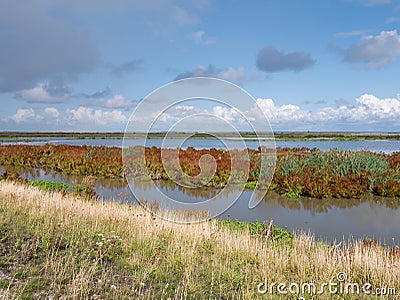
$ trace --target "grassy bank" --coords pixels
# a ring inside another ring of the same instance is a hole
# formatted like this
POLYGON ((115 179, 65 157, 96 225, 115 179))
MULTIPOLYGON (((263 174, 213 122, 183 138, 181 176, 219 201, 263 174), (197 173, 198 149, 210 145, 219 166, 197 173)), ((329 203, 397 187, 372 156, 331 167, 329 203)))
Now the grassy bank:
MULTIPOLYGON (((0 297, 8 298, 43 299, 47 298, 104 299, 281 299, 282 295, 257 294, 257 285, 266 278, 271 282, 295 283, 314 282, 320 284, 331 281, 337 282, 336 276, 337 272, 346 272, 349 282, 363 283, 368 282, 375 287, 395 287, 399 292, 400 258, 397 252, 382 248, 372 243, 354 245, 347 248, 335 247, 314 243, 310 236, 286 236, 268 241, 256 234, 258 224, 251 226, 229 222, 225 224, 214 220, 194 225, 185 225, 170 223, 154 217, 139 207, 132 207, 116 204, 94 202, 59 193, 50 193, 28 186, 2 181, 0 185, 0 297)), ((327 294, 318 295, 318 299, 379 299, 372 296, 331 295, 327 294)))

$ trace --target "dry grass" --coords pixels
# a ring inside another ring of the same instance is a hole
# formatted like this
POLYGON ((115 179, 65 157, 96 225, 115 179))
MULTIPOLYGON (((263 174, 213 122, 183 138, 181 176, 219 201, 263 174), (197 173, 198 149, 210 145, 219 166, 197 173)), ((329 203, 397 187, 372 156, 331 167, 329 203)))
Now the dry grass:
MULTIPOLYGON (((261 294, 257 293, 257 285, 267 277, 268 282, 299 283, 313 282, 317 284, 337 282, 336 273, 345 272, 348 277, 347 282, 370 283, 375 287, 393 287, 400 293, 400 257, 397 253, 374 245, 356 244, 347 249, 315 243, 310 235, 296 236, 293 240, 275 241, 266 241, 261 238, 252 237, 248 232, 236 232, 219 225, 215 220, 205 223, 186 225, 167 222, 154 217, 139 207, 130 207, 118 204, 91 202, 57 193, 47 193, 34 188, 2 181, 0 185, 0 298, 25 298, 44 299, 48 298, 97 299, 258 299, 281 299, 282 295, 261 294)), ((375 299, 372 295, 334 295, 326 294, 314 296, 320 299, 375 299)), ((311 299, 310 295, 304 295, 305 299, 311 299)), ((392 295, 386 299, 397 299, 392 295)))

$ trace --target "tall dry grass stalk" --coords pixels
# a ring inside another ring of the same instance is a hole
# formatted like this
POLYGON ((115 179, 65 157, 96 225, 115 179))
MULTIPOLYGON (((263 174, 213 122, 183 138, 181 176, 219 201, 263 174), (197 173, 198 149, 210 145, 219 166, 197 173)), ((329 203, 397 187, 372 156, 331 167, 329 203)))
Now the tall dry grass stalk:
MULTIPOLYGON (((6 255, 14 255, 19 267, 26 268, 28 276, 15 276, 20 268, 11 264, 0 263, 0 298, 40 298, 104 299, 108 298, 169 299, 281 299, 282 295, 258 294, 257 285, 266 279, 270 282, 297 283, 314 282, 320 284, 335 280, 338 272, 346 272, 349 282, 370 283, 375 287, 394 287, 400 293, 400 256, 376 245, 366 246, 358 242, 345 248, 316 243, 310 235, 299 235, 289 242, 270 241, 252 236, 247 232, 236 232, 220 226, 215 220, 191 225, 176 224, 156 218, 141 208, 112 203, 91 202, 57 193, 47 193, 34 188, 2 181, 0 185, 0 242, 6 255), (37 253, 30 261, 22 258, 37 253), (23 245, 17 248, 13 244, 17 241, 23 245)), ((326 293, 315 297, 322 299, 374 299, 369 295, 331 295, 326 293)), ((392 294, 388 299, 396 299, 392 294)))

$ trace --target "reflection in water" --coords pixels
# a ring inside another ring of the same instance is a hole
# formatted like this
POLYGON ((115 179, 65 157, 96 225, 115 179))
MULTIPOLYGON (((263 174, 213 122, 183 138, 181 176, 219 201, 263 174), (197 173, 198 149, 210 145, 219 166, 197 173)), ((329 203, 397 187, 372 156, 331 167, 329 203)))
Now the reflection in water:
POLYGON ((292 199, 288 198, 278 195, 275 197, 268 197, 268 201, 274 199, 276 204, 291 210, 305 210, 309 211, 313 213, 326 213, 330 210, 337 208, 338 209, 342 209, 356 207, 363 203, 368 203, 369 205, 373 205, 377 204, 385 207, 390 209, 397 210, 400 206, 400 198, 385 198, 373 195, 368 195, 361 199, 343 199, 333 198, 319 199, 303 197, 298 199, 292 199))
MULTIPOLYGON (((311 231, 318 238, 330 241, 343 239, 351 236, 355 238, 374 237, 383 242, 391 242, 392 237, 398 243, 400 239, 400 198, 385 198, 369 195, 361 199, 316 199, 310 198, 290 199, 270 191, 262 202, 252 210, 247 207, 252 191, 244 190, 235 204, 219 217, 236 219, 244 221, 264 221, 272 218, 278 226, 285 227, 292 231, 300 230, 305 231, 311 231)), ((225 189, 221 190, 210 188, 187 188, 179 186, 170 181, 159 181, 155 187, 174 199, 190 202, 201 202, 213 197, 218 196, 214 203, 228 200, 234 193, 234 189, 225 189)), ((103 179, 99 178, 96 182, 96 192, 107 201, 111 199, 122 203, 133 204, 137 203, 125 181, 120 179, 103 179)), ((44 179, 65 182, 70 185, 81 181, 82 177, 46 171, 39 169, 4 168, 0 166, 0 175, 6 170, 13 172, 18 172, 23 178, 34 179, 44 179)), ((141 180, 134 182, 135 193, 140 196, 140 200, 146 200, 151 201, 158 200, 156 191, 151 181, 141 180)))
MULTIPOLYGON (((296 199, 287 198, 272 191, 265 196, 263 200, 270 203, 292 210, 306 210, 312 213, 327 213, 328 211, 336 208, 341 209, 356 207, 363 203, 369 203, 371 206, 376 204, 395 210, 400 207, 400 198, 386 198, 373 195, 368 195, 361 199, 344 199, 332 198, 320 199, 304 197, 296 199)), ((208 187, 200 188, 189 188, 180 186, 171 181, 157 181, 157 187, 166 193, 171 195, 174 193, 181 194, 184 199, 188 197, 198 199, 196 202, 204 201, 221 193, 222 196, 229 197, 233 192, 232 188, 218 189, 208 187)), ((139 181, 135 181, 135 188, 139 189, 144 193, 150 194, 154 187, 150 180, 143 180, 139 181)), ((246 190, 243 195, 250 195, 250 191, 246 190)))

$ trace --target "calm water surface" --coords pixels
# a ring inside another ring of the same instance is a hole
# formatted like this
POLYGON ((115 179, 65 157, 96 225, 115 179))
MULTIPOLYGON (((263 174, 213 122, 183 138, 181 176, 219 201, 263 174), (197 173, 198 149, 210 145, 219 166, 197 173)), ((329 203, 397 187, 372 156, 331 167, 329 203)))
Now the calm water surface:
MULTIPOLYGON (((336 141, 332 140, 318 141, 309 141, 276 141, 276 147, 287 147, 291 148, 298 147, 317 148, 323 150, 327 150, 335 148, 339 149, 356 151, 361 150, 367 150, 377 152, 391 153, 400 151, 400 140, 381 140, 347 141, 336 141)), ((18 144, 43 145, 47 143, 58 144, 78 145, 105 146, 109 146, 122 147, 122 139, 75 139, 49 138, 45 139, 41 138, 33 138, 28 141, 25 138, 22 142, 17 140, 1 143, 1 145, 18 144)), ((189 139, 182 144, 181 140, 177 139, 165 140, 164 147, 180 145, 184 148, 191 146, 197 149, 225 148, 221 141, 210 139, 189 139)), ((151 146, 163 147, 163 139, 147 139, 146 146, 153 147, 151 146)), ((229 148, 235 148, 242 149, 244 144, 241 141, 229 140, 229 148)), ((128 144, 129 146, 144 145, 144 139, 131 139, 128 144)), ((245 141, 247 148, 258 148, 259 143, 254 141, 245 141)), ((268 142, 261 142, 261 144, 268 146, 268 142)))
MULTIPOLYGON (((358 238, 373 237, 392 246, 394 237, 396 245, 400 240, 400 199, 392 199, 370 196, 360 200, 334 199, 315 199, 309 198, 289 199, 274 193, 269 193, 258 206, 253 209, 248 209, 248 200, 252 192, 246 189, 235 204, 219 218, 237 219, 244 221, 264 221, 272 218, 276 225, 287 228, 292 231, 310 231, 319 239, 331 242, 351 238, 360 239, 358 238)), ((96 191, 106 201, 116 201, 128 204, 136 204, 128 185, 121 180, 115 179, 98 179, 96 185, 96 191)), ((157 184, 157 188, 176 199, 183 201, 194 202, 204 201, 220 191, 208 188, 198 189, 186 189, 169 182, 161 182, 157 184)), ((65 182, 71 185, 80 181, 82 177, 44 171, 40 169, 16 169, 24 178, 33 179, 45 179, 65 182)), ((157 192, 150 183, 141 181, 135 184, 135 192, 141 200, 147 200, 152 201, 157 199, 157 192)), ((225 191, 219 195, 221 200, 230 196, 230 191, 225 191)), ((0 173, 5 171, 5 167, 0 167, 0 173)))

